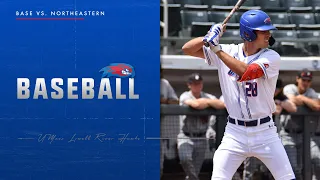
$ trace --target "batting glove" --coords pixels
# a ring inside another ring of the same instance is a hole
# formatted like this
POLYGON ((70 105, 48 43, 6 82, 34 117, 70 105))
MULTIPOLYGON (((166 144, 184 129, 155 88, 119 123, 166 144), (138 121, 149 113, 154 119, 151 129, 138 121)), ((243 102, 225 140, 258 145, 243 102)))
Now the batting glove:
POLYGON ((205 42, 207 42, 213 45, 214 46, 220 45, 219 44, 219 40, 220 38, 223 34, 223 29, 222 24, 216 24, 214 25, 213 25, 205 36, 203 40, 205 42))
POLYGON ((205 37, 204 37, 203 41, 209 43, 210 47, 211 50, 216 53, 217 52, 221 50, 221 48, 219 44, 219 40, 220 38, 223 34, 223 28, 222 24, 216 24, 212 26, 205 37))

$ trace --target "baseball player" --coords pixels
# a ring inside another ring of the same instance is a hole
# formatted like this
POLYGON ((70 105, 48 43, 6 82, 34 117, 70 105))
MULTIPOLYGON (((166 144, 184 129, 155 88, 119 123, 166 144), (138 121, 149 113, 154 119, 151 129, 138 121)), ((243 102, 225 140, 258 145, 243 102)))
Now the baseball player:
POLYGON ((276 180, 288 180, 295 179, 295 177, 286 152, 277 133, 277 129, 272 119, 272 114, 275 112, 276 106, 273 98, 279 73, 280 57, 278 53, 267 47, 276 41, 271 35, 270 30, 277 30, 272 24, 270 17, 264 12, 260 10, 249 10, 242 14, 240 21, 240 35, 244 42, 239 44, 219 44, 219 40, 222 36, 227 26, 220 24, 213 25, 205 36, 192 39, 185 44, 182 48, 185 54, 205 59, 205 61, 208 65, 217 66, 220 84, 225 104, 229 115, 227 119, 228 121, 222 141, 215 153, 213 159, 213 165, 212 180, 223 179, 230 180, 243 161, 248 157, 255 157, 261 160, 268 168, 276 180), (209 47, 205 46, 204 42, 209 43, 209 47))
MULTIPOLYGON (((280 134, 281 136, 282 142, 288 154, 290 154, 289 159, 295 172, 297 179, 301 179, 302 173, 302 155, 303 127, 303 117, 299 116, 289 115, 280 115, 281 126, 280 134)), ((285 86, 283 90, 284 94, 298 106, 304 105, 315 111, 319 111, 320 107, 320 101, 318 95, 315 90, 311 88, 312 78, 312 73, 306 69, 299 72, 296 78, 296 84, 290 84, 285 86)), ((315 134, 311 137, 311 160, 314 165, 314 171, 316 179, 320 180, 320 152, 319 148, 320 138, 320 127, 319 129, 320 123, 319 118, 311 116, 312 117, 306 117, 312 124, 310 131, 315 134)))
MULTIPOLYGON (((168 138, 168 129, 172 130, 172 128, 165 128, 166 124, 170 124, 174 123, 178 121, 178 118, 176 116, 161 116, 161 138, 160 161, 160 173, 161 177, 163 173, 163 168, 164 158, 167 148, 168 150, 168 145, 170 148, 171 140, 169 136, 168 138), (175 119, 173 118, 177 118, 177 119, 175 119)), ((168 80, 163 77, 163 70, 160 64, 160 103, 163 104, 179 104, 179 101, 177 96, 174 90, 168 80)))
MULTIPOLYGON (((199 180, 198 176, 202 166, 205 156, 206 149, 208 148, 208 138, 212 139, 215 138, 215 131, 213 130, 213 126, 215 122, 214 116, 197 116, 185 115, 180 117, 180 132, 177 139, 178 148, 178 152, 181 165, 186 174, 186 180, 199 180)), ((180 106, 188 106, 192 108, 199 109, 204 109, 210 107, 221 109, 225 108, 224 103, 211 94, 206 93, 202 91, 203 87, 203 79, 201 75, 196 73, 189 75, 187 85, 190 90, 185 92, 181 94, 180 98, 180 106)))

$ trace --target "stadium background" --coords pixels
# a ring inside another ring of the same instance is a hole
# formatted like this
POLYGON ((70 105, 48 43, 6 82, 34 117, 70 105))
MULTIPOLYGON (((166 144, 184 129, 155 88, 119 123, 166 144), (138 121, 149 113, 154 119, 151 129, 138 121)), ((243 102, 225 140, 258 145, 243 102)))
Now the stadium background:
MULTIPOLYGON (((251 9, 259 9, 263 10, 269 14, 273 23, 279 30, 272 33, 276 40, 276 44, 270 48, 274 49, 283 57, 297 59, 302 68, 290 68, 290 64, 286 67, 281 66, 279 79, 282 79, 285 85, 295 82, 297 71, 304 67, 314 72, 314 79, 311 86, 318 92, 320 92, 320 74, 317 64, 312 65, 312 58, 317 60, 320 51, 318 43, 320 39, 320 0, 247 0, 237 13, 233 16, 227 26, 227 31, 220 40, 220 43, 242 43, 239 34, 239 18, 244 11, 251 9)), ((220 86, 218 80, 216 69, 205 70, 199 67, 180 68, 179 65, 185 66, 185 58, 181 50, 184 43, 194 37, 201 36, 205 34, 212 24, 222 22, 238 0, 167 0, 168 14, 165 13, 165 1, 160 1, 160 19, 161 59, 164 78, 168 80, 174 89, 178 97, 187 90, 186 81, 186 76, 194 72, 198 72, 202 74, 204 78, 204 91, 212 94, 219 98, 221 94, 220 86), (167 61, 168 57, 178 56, 173 60, 167 61), (167 15, 168 25, 166 30, 166 16, 167 15)), ((172 179, 172 177, 184 179, 184 173, 179 164, 179 159, 176 148, 176 138, 179 131, 179 120, 177 116, 168 116, 162 119, 161 130, 161 134, 162 138, 167 139, 168 146, 164 152, 165 156, 163 174, 162 179, 172 179)), ((206 156, 206 160, 202 167, 201 177, 204 179, 209 179, 212 169, 212 157, 213 153, 207 150, 206 156)), ((200 60, 199 64, 205 63, 200 60)), ((241 172, 241 166, 238 171, 241 172)))

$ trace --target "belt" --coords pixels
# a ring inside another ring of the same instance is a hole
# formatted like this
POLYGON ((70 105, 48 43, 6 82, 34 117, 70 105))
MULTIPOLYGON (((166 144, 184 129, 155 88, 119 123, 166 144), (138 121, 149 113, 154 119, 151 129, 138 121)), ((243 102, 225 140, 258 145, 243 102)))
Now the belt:
MULTIPOLYGON (((237 120, 238 124, 239 125, 247 127, 251 127, 256 126, 258 125, 258 121, 257 119, 255 120, 247 121, 237 120)), ((272 119, 269 116, 268 117, 262 118, 260 120, 260 124, 263 124, 268 122, 272 119)), ((230 117, 228 117, 228 122, 233 123, 231 124, 236 124, 236 120, 230 117)))
POLYGON ((198 133, 191 133, 185 132, 183 133, 187 136, 198 137, 202 137, 206 135, 206 132, 198 133))

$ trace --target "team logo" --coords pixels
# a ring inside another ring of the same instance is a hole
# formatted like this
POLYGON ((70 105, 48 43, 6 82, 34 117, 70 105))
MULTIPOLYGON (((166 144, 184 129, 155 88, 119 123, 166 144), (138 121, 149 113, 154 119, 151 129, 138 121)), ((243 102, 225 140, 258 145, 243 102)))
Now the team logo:
POLYGON ((250 37, 248 33, 244 32, 244 36, 247 38, 249 38, 250 37))
POLYGON ((133 67, 131 65, 123 63, 113 63, 101 69, 99 72, 102 73, 102 78, 108 77, 106 78, 112 77, 116 77, 125 78, 129 77, 133 78, 135 76, 135 72, 133 67))
POLYGON ((270 24, 271 22, 271 21, 270 17, 269 17, 265 19, 264 22, 266 24, 270 24))
POLYGON ((264 65, 266 69, 269 68, 269 64, 264 64, 264 65))

